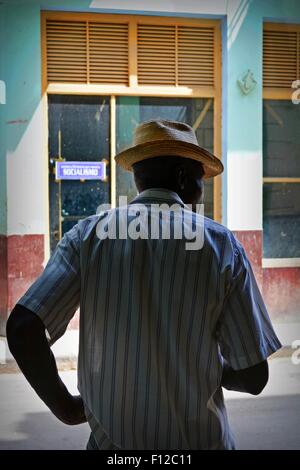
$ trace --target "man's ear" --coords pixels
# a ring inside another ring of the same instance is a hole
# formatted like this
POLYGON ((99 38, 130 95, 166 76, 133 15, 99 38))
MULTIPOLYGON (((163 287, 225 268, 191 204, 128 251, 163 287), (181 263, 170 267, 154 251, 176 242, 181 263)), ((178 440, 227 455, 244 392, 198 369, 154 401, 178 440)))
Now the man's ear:
POLYGON ((186 169, 183 167, 185 166, 178 166, 176 170, 177 182, 180 189, 180 190, 184 190, 185 189, 186 181, 186 169))
POLYGON ((139 193, 143 191, 142 184, 141 184, 139 179, 135 172, 133 172, 133 176, 136 188, 137 188, 138 192, 139 193))
POLYGON ((200 204, 204 204, 205 196, 205 191, 204 182, 202 178, 201 180, 201 193, 200 204))

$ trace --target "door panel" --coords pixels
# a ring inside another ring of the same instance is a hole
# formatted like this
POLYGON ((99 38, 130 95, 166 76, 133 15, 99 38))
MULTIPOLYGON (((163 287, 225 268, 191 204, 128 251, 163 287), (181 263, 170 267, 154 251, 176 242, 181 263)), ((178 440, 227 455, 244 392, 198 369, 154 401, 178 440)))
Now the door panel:
MULTIPOLYGON (((141 122, 156 119, 167 119, 177 121, 181 121, 196 127, 196 133, 199 145, 213 152, 213 99, 187 98, 163 98, 141 97, 118 97, 116 103, 116 109, 117 123, 116 130, 116 147, 118 152, 131 145, 133 132, 136 126, 141 122)), ((127 195, 131 200, 137 193, 131 172, 126 171, 117 166, 116 171, 116 175, 117 189, 116 187, 117 200, 120 195, 127 195)), ((205 203, 204 207, 206 216, 213 218, 213 179, 205 181, 205 203)))
POLYGON ((52 251, 63 234, 67 231, 81 219, 96 213, 99 204, 108 203, 110 199, 109 134, 109 97, 93 96, 49 95, 48 107, 49 135, 49 189, 50 211, 50 243, 52 251), (55 181, 55 161, 59 158, 69 161, 107 161, 106 170, 106 180, 67 180, 55 181))

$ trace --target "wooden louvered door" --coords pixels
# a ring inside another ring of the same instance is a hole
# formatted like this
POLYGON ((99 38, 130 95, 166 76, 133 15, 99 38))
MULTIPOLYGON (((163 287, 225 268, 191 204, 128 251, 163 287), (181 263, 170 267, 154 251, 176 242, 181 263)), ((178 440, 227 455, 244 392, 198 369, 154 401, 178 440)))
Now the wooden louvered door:
POLYGON ((63 21, 49 20, 47 23, 46 35, 47 53, 47 78, 49 82, 72 82, 85 83, 87 80, 87 72, 86 63, 87 59, 86 40, 86 27, 85 22, 79 21, 63 21))
POLYGON ((87 25, 89 60, 87 67, 88 73, 88 81, 91 83, 111 83, 128 84, 128 24, 122 24, 95 22, 89 22, 87 25))
POLYGON ((137 43, 138 85, 167 85, 176 86, 176 27, 172 25, 138 24, 137 29, 137 43))
POLYGON ((298 40, 298 33, 294 31, 282 31, 266 30, 264 33, 263 43, 264 59, 264 75, 263 82, 266 87, 291 88, 291 81, 295 80, 298 74, 297 70, 298 64, 297 56, 298 40))
MULTIPOLYGON (((186 122, 191 122, 202 136, 203 128, 208 118, 211 137, 200 138, 201 144, 221 157, 221 37, 219 21, 209 20, 120 15, 109 15, 86 13, 42 12, 42 91, 50 94, 107 96, 110 104, 110 199, 113 204, 118 192, 116 187, 119 183, 113 157, 116 151, 120 149, 116 134, 120 101, 139 102, 143 110, 145 105, 143 100, 165 98, 167 110, 179 103, 186 111, 186 122), (168 100, 174 100, 173 106, 168 100)), ((213 217, 221 222, 221 180, 218 176, 212 181, 207 193, 211 194, 210 212, 213 206, 213 217)), ((158 118, 163 107, 154 105, 151 118, 158 118)), ((127 111, 122 110, 122 115, 132 119, 129 106, 127 111)), ((136 123, 129 121, 127 127, 133 129, 136 123)))
POLYGON ((142 23, 138 24, 137 43, 138 83, 141 85, 154 85, 187 86, 196 88, 214 86, 214 27, 205 27, 174 25, 166 25, 146 24, 142 23))
POLYGON ((109 23, 105 22, 57 20, 47 19, 45 24, 46 34, 46 51, 47 83, 62 83, 114 83, 128 85, 128 23, 109 23))
POLYGON ((214 86, 215 79, 214 66, 215 42, 215 35, 214 28, 210 27, 180 26, 178 28, 178 37, 177 41, 178 45, 178 84, 188 86, 214 86))

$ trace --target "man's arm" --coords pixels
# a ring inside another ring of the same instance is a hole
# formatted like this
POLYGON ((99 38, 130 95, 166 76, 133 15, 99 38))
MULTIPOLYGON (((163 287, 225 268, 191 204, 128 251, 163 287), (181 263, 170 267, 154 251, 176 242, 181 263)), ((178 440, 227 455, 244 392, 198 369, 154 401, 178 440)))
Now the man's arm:
POLYGON ((245 369, 237 370, 232 369, 224 359, 222 379, 221 385, 228 390, 232 390, 236 391, 249 393, 253 395, 259 395, 267 384, 269 376, 268 365, 267 360, 265 360, 256 365, 245 369))
POLYGON ((220 347, 220 353, 223 359, 223 371, 221 385, 227 389, 259 395, 267 383, 269 374, 267 358, 282 346, 274 330, 264 302, 262 297, 251 265, 244 249, 235 237, 231 234, 229 238, 230 242, 228 249, 228 258, 226 266, 226 283, 225 296, 221 313, 216 326, 216 339, 220 347))
POLYGON ((49 408, 56 417, 66 424, 73 425, 80 424, 86 422, 86 418, 84 412, 83 402, 80 396, 72 396, 68 391, 59 376, 54 356, 50 348, 46 337, 44 324, 38 316, 28 309, 22 306, 17 304, 13 310, 7 322, 7 339, 10 350, 24 375, 39 396, 49 408))

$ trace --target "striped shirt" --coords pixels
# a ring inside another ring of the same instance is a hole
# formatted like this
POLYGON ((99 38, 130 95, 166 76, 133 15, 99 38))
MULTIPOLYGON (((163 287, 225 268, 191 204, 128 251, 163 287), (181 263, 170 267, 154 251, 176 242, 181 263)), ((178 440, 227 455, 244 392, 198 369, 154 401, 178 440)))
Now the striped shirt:
MULTIPOLYGON (((194 224, 204 223, 204 244, 200 250, 186 250, 184 239, 121 239, 99 238, 97 231, 102 215, 95 215, 82 220, 67 233, 58 244, 44 271, 19 302, 37 314, 44 323, 52 344, 63 335, 71 318, 80 305, 80 340, 78 364, 78 388, 85 404, 87 417, 99 449, 234 449, 234 440, 228 421, 221 385, 223 357, 234 370, 251 367, 264 360, 282 346, 273 329, 250 264, 243 248, 229 229, 213 221, 193 213, 194 224)), ((184 213, 189 210, 175 192, 153 188, 140 193, 130 204, 144 204, 150 212, 150 203, 179 204, 184 213)), ((110 214, 116 213, 121 209, 111 209, 110 214)))

